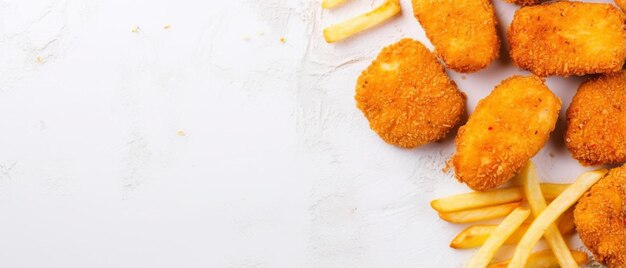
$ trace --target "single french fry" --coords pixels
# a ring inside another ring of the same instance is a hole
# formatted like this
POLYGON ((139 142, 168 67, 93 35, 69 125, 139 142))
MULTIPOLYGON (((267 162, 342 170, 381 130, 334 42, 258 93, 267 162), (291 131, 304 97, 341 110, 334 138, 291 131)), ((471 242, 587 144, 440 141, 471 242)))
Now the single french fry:
POLYGON ((533 248, 544 233, 544 231, 570 207, 580 199, 584 193, 588 190, 607 173, 606 169, 582 173, 571 186, 570 186, 560 195, 542 212, 538 215, 525 234, 517 247, 508 267, 515 268, 524 267, 533 248))
MULTIPOLYGON (((502 204, 520 201, 524 199, 524 195, 523 191, 519 186, 500 189, 482 192, 473 192, 449 196, 437 199, 431 201, 431 207, 439 212, 449 212, 465 210, 502 204)), ((566 189, 569 184, 557 184, 545 183, 540 185, 545 198, 549 200, 555 199, 560 193, 566 189)))
POLYGON ((322 3, 322 7, 327 9, 334 8, 340 5, 345 3, 348 0, 323 0, 322 3))
POLYGON ((518 207, 500 223, 485 242, 476 255, 472 258, 467 266, 469 268, 483 268, 487 266, 497 251, 504 243, 519 227, 530 214, 530 212, 527 208, 518 207))
MULTIPOLYGON (((558 261, 551 250, 545 250, 534 253, 530 255, 526 264, 525 268, 557 268, 561 267, 558 261)), ((588 262, 588 257, 586 253, 578 251, 571 251, 571 254, 574 258, 577 264, 575 268, 588 262)), ((506 268, 510 261, 511 260, 507 260, 501 262, 495 263, 488 266, 488 268, 506 268)))
MULTIPOLYGON (((539 179, 532 161, 528 161, 528 162, 521 172, 517 175, 518 180, 522 182, 522 187, 529 205, 534 216, 537 217, 540 213, 544 211, 547 206, 546 200, 545 200, 540 187, 539 179)), ((545 231, 544 236, 548 244, 554 253, 561 267, 577 267, 576 261, 572 255, 568 246, 555 223, 551 223, 545 231)))
POLYGON ((383 4, 373 10, 343 22, 328 27, 324 29, 324 36, 327 43, 333 43, 345 39, 365 30, 375 26, 385 21, 401 12, 400 0, 386 0, 383 4))
POLYGON ((449 222, 456 223, 465 223, 481 221, 494 219, 504 217, 513 211, 513 210, 521 205, 521 202, 515 202, 511 203, 469 210, 451 212, 447 212, 439 213, 439 217, 444 220, 449 222))

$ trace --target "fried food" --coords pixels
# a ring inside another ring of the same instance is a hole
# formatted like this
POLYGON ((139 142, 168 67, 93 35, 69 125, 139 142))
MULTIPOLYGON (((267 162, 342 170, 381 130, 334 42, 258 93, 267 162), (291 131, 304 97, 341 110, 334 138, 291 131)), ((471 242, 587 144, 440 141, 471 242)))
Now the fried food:
POLYGON ((615 164, 626 162, 626 71, 605 75, 586 81, 580 86, 567 111, 567 127, 565 135, 565 143, 575 159, 584 165, 615 164))
POLYGON ((505 242, 520 226, 530 214, 530 210, 521 207, 516 209, 501 222, 485 242, 484 244, 474 256, 466 267, 471 268, 483 268, 487 266, 497 251, 505 242))
POLYGON ((539 78, 533 76, 527 77, 515 76, 505 80, 493 90, 491 94, 479 102, 474 112, 470 117, 466 125, 460 128, 455 141, 456 145, 456 152, 452 159, 457 179, 465 183, 474 190, 483 191, 494 189, 514 177, 535 154, 544 146, 555 126, 559 111, 562 103, 539 78))
POLYGON ((322 7, 328 9, 334 8, 339 6, 348 1, 346 0, 323 0, 322 3, 322 7))
POLYGON ((466 73, 473 72, 484 68, 499 56, 500 41, 496 32, 497 21, 494 14, 494 10, 490 0, 457 1, 447 0, 412 0, 415 17, 419 20, 429 39, 435 47, 437 55, 446 63, 447 67, 456 71, 466 73))
POLYGON ((493 206, 461 211, 449 212, 440 212, 439 217, 444 220, 453 223, 465 223, 483 221, 499 218, 503 217, 509 214, 515 209, 521 205, 521 202, 515 202, 511 203, 493 206))
POLYGON ((384 48, 368 68, 362 73, 357 82, 355 99, 358 107, 369 121, 371 127, 385 142, 404 148, 412 148, 444 138, 454 126, 458 124, 465 110, 465 95, 459 91, 455 83, 449 79, 444 69, 435 56, 420 42, 410 39, 403 39, 397 43, 384 48))
POLYGON ((595 170, 597 171, 586 172, 580 175, 573 184, 560 195, 539 214, 532 223, 520 241, 508 266, 509 268, 525 267, 532 250, 543 235, 545 230, 582 197, 585 193, 588 190, 606 174, 607 170, 595 170))
POLYGON ((548 0, 507 0, 505 1, 510 2, 519 5, 523 6, 536 5, 546 1, 548 0))
POLYGON ((625 14, 611 4, 573 2, 563 1, 559 2, 521 8, 516 13, 508 31, 508 38, 510 46, 510 54, 514 64, 539 76, 559 75, 564 76, 616 72, 622 69, 626 55, 626 31, 624 27, 625 14))
POLYGON ((611 268, 622 268, 626 267, 626 229, 625 225, 626 215, 626 165, 612 170, 607 175, 584 195, 578 203, 574 212, 574 217, 576 226, 581 238, 584 243, 594 254, 596 260, 606 264, 611 268))
POLYGON ((327 43, 334 43, 350 37, 375 26, 380 24, 398 14, 401 12, 401 6, 399 0, 386 0, 385 2, 376 8, 368 12, 355 17, 348 20, 328 27, 323 30, 324 37, 327 43))
MULTIPOLYGON (((551 250, 545 250, 534 253, 530 255, 526 264, 525 268, 557 268, 561 267, 558 262, 556 258, 551 250)), ((579 251, 570 251, 574 258, 578 266, 572 266, 577 267, 584 264, 588 262, 588 257, 586 253, 579 251)), ((506 268, 509 264, 511 260, 506 260, 506 261, 495 263, 488 266, 488 268, 506 268)))
POLYGON ((616 4, 623 10, 626 11, 626 0, 615 0, 616 4))

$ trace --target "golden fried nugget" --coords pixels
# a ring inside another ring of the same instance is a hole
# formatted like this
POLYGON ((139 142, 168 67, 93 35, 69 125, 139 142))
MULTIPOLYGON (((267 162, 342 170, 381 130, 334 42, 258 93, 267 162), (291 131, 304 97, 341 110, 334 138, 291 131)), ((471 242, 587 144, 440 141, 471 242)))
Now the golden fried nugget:
POLYGON ((448 68, 464 73, 473 72, 484 68, 499 56, 500 41, 496 32, 497 21, 494 14, 494 10, 490 0, 475 0, 465 1, 443 0, 412 0, 415 16, 423 27, 427 36, 435 47, 436 53, 446 64, 448 68))
POLYGON ((546 1, 548 0, 505 0, 508 2, 523 6, 536 5, 546 1))
POLYGON ((534 6, 524 7, 516 12, 508 31, 508 38, 510 46, 510 54, 514 64, 539 76, 560 75, 564 76, 616 72, 622 69, 626 55, 626 32, 624 28, 625 15, 621 11, 610 4, 573 2, 564 1, 534 6))
POLYGON ((561 106, 561 100, 549 90, 540 78, 533 76, 526 77, 515 76, 505 80, 492 91, 490 95, 480 101, 466 124, 460 128, 456 140, 456 152, 452 159, 457 179, 465 183, 474 190, 483 191, 496 188, 515 176, 534 155, 544 146, 555 126, 561 106))
POLYGON ((593 253, 596 260, 605 264, 612 268, 626 268, 626 230, 625 226, 626 214, 626 165, 612 170, 595 185, 581 198, 576 206, 574 213, 576 228, 582 240, 586 246, 593 253))
POLYGON ((411 39, 404 39, 384 48, 368 68, 362 73, 357 82, 355 99, 358 107, 369 121, 371 128, 387 143, 401 147, 410 148, 415 147, 444 138, 449 132, 460 120, 465 110, 465 95, 459 91, 455 83, 448 78, 443 67, 432 52, 427 49, 422 43, 411 39))
POLYGON ((584 165, 615 164, 626 162, 626 71, 605 75, 586 81, 580 86, 567 111, 567 129, 565 135, 565 143, 575 159, 584 165))
POLYGON ((626 0, 615 0, 616 4, 623 10, 626 11, 626 0))

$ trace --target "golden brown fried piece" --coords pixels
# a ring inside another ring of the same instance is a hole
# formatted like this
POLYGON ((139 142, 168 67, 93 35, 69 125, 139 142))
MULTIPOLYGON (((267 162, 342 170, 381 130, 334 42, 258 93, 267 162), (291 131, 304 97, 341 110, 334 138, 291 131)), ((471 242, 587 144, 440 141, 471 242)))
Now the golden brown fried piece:
POLYGON ((626 230, 625 226, 626 212, 626 166, 613 169, 600 181, 595 185, 581 198, 576 206, 574 213, 575 222, 577 230, 583 242, 593 253, 597 261, 607 264, 611 268, 626 268, 626 230))
POLYGON ((559 2, 521 8, 516 13, 508 31, 508 38, 510 46, 510 53, 513 63, 540 76, 559 75, 564 76, 616 72, 622 69, 626 55, 626 32, 624 28, 625 15, 612 4, 572 2, 559 2))
POLYGON ((567 111, 567 129, 565 135, 565 143, 575 159, 584 165, 615 164, 626 162, 626 71, 605 75, 587 81, 580 86, 567 111))
POLYGON ((465 95, 459 91, 455 83, 448 78, 443 67, 432 52, 427 49, 422 43, 411 39, 404 39, 396 43, 384 48, 368 68, 362 73, 357 82, 355 99, 358 107, 369 121, 371 128, 386 142, 400 147, 409 148, 415 147, 444 138, 449 132, 460 120, 465 110, 465 95))
POLYGON ((475 110, 471 115, 466 125, 461 127, 456 138, 456 153, 452 159, 457 179, 465 183, 472 189, 481 191, 493 189, 514 177, 532 157, 544 146, 555 126, 561 106, 561 102, 539 78, 534 76, 527 77, 515 76, 505 80, 493 90, 491 94, 479 102, 475 110))
POLYGON ((615 0, 616 4, 623 10, 626 11, 626 0, 615 0))
POLYGON ((497 21, 494 14, 494 10, 490 0, 455 1, 451 0, 412 0, 415 16, 423 27, 427 36, 435 47, 437 55, 446 63, 447 67, 456 71, 465 73, 477 71, 485 67, 499 56, 500 42, 496 30, 497 21))
POLYGON ((536 5, 546 1, 548 0, 505 0, 508 2, 523 6, 536 5))

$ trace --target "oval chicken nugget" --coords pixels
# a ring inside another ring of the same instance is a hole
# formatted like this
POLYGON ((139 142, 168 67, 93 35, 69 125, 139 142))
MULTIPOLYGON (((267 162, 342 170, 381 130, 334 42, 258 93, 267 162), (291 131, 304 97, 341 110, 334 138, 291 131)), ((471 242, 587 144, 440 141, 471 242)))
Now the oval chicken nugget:
POLYGON ((626 71, 601 76, 587 81, 580 86, 567 111, 567 127, 565 137, 565 143, 575 159, 585 165, 616 164, 626 162, 626 71))
POLYGON ((574 210, 574 220, 576 227, 581 239, 586 246, 593 253, 596 260, 605 264, 612 268, 621 268, 626 267, 626 229, 625 225, 626 219, 626 166, 612 169, 609 173, 588 191, 579 201, 574 210))
POLYGON ((496 30, 497 21, 494 14, 494 10, 490 0, 471 0, 465 1, 443 0, 412 0, 414 15, 419 21, 429 39, 435 47, 436 53, 446 64, 448 68, 464 73, 477 71, 484 68, 499 56, 500 42, 496 30))
POLYGON ((559 75, 563 76, 615 72, 621 70, 626 56, 626 31, 624 27, 625 16, 621 11, 610 4, 573 2, 564 1, 540 5, 524 7, 516 12, 508 31, 508 38, 510 46, 510 54, 514 64, 539 76, 559 75))
POLYGON ((533 76, 527 77, 515 76, 505 80, 492 91, 490 95, 480 101, 475 110, 470 116, 467 124, 461 127, 456 138, 456 152, 452 159, 457 179, 465 183, 472 189, 481 191, 493 189, 509 180, 519 172, 531 157, 535 155, 546 143, 555 126, 561 106, 561 102, 557 96, 553 94, 540 78, 533 76))
POLYGON ((465 110, 465 95, 459 91, 455 83, 448 78, 443 67, 434 55, 420 42, 410 39, 405 39, 384 48, 368 68, 362 73, 357 82, 355 99, 358 107, 369 121, 370 127, 387 143, 401 147, 410 148, 415 147, 444 138, 449 132, 460 120, 465 110))

